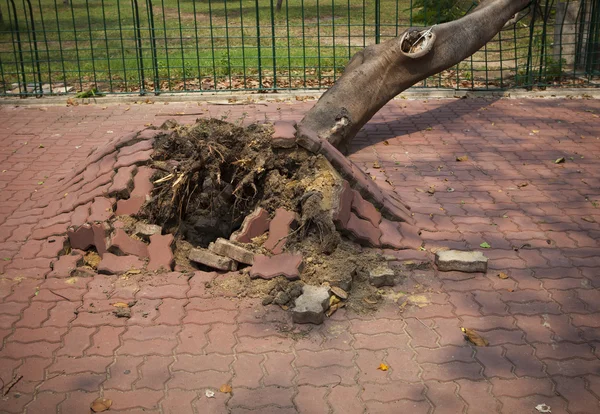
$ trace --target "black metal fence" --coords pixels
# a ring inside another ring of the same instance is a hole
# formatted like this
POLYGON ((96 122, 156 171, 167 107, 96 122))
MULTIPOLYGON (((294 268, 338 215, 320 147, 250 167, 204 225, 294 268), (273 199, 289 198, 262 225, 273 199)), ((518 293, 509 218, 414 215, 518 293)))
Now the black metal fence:
MULTIPOLYGON (((432 24, 460 17, 478 3, 470 0, 246 0, 17 0, 8 0, 0 6, 0 96, 56 94, 70 92, 83 92, 89 96, 100 93, 151 93, 201 91, 320 89, 329 87, 340 75, 349 58, 361 48, 397 36, 407 27, 432 24)), ((417 87, 463 89, 504 89, 513 87, 574 86, 597 86, 600 81, 600 6, 597 0, 564 1, 556 0, 540 0, 539 4, 523 13, 518 22, 500 33, 480 51, 455 67, 420 83, 417 87)))

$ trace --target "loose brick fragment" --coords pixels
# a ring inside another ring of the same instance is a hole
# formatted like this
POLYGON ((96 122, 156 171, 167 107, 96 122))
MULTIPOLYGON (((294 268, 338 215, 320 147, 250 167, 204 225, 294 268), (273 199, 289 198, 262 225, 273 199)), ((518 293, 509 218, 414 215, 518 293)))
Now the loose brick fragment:
POLYGON ((146 269, 153 271, 161 269, 172 270, 174 259, 172 248, 174 237, 170 234, 163 235, 157 234, 150 235, 150 244, 148 247, 148 251, 150 259, 146 269))
POLYGON ((237 245, 230 241, 219 237, 216 241, 209 246, 209 250, 219 255, 223 256, 228 257, 238 262, 251 265, 254 261, 254 253, 249 250, 237 245))
POLYGON ((296 212, 291 212, 283 208, 278 208, 275 213, 275 217, 271 221, 269 227, 269 237, 263 246, 274 254, 278 254, 282 253, 289 233, 291 228, 297 223, 296 212))
POLYGON ((263 255, 256 255, 254 259, 254 263, 250 271, 250 277, 253 278, 271 279, 278 276, 283 276, 290 280, 296 280, 300 278, 300 274, 303 268, 303 258, 301 254, 295 254, 286 253, 270 257, 263 255))
POLYGON ((130 270, 140 270, 143 268, 144 262, 135 256, 119 256, 106 252, 102 257, 102 259, 98 266, 97 271, 102 274, 117 275, 125 273, 130 270))
POLYGON ((134 255, 143 258, 148 257, 148 248, 146 244, 141 241, 131 238, 123 229, 119 228, 114 231, 111 241, 110 246, 108 250, 112 253, 120 256, 127 255, 134 255))
POLYGON ((242 243, 250 243, 252 239, 265 233, 269 228, 270 219, 267 211, 259 207, 252 213, 245 218, 240 229, 231 235, 230 240, 242 243))
POLYGON ((217 269, 226 271, 230 271, 237 270, 237 264, 232 259, 218 255, 206 249, 197 248, 191 250, 188 256, 189 260, 209 267, 217 269))

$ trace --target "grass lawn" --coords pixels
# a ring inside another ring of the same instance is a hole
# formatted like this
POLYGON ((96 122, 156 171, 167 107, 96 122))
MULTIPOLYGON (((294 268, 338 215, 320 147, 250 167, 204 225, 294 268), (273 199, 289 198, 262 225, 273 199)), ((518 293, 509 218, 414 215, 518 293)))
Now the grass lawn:
MULTIPOLYGON (((201 0, 76 0, 66 5, 60 0, 31 0, 33 22, 26 0, 21 0, 16 9, 18 32, 13 11, 2 4, 4 20, 0 28, 0 74, 5 93, 16 82, 35 83, 66 83, 82 91, 96 84, 101 91, 128 92, 139 90, 143 77, 145 87, 151 91, 155 88, 166 90, 256 89, 261 83, 265 88, 322 87, 330 85, 356 51, 376 42, 376 28, 378 22, 380 42, 395 37, 411 24, 411 0, 381 0, 378 12, 375 2, 363 0, 285 0, 279 13, 275 10, 276 0, 201 0)), ((516 71, 517 59, 527 53, 528 27, 503 33, 504 39, 494 41, 471 60, 460 65, 460 69, 440 75, 428 81, 428 85, 454 87, 468 82, 490 81, 516 71), (492 67, 494 72, 479 72, 482 67, 492 67)))

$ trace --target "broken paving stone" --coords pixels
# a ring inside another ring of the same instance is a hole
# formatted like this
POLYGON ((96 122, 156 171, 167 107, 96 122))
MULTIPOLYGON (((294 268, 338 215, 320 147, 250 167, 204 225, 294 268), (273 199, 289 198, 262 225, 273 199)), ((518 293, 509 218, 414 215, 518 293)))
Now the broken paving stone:
POLYGON ((270 257, 263 255, 255 255, 254 262, 249 274, 252 279, 258 278, 267 279, 271 279, 278 276, 283 276, 290 280, 296 280, 300 278, 300 274, 303 268, 302 254, 293 254, 286 253, 270 257))
POLYGON ((294 308, 292 311, 292 318, 295 323, 306 323, 319 324, 323 323, 325 316, 325 312, 329 306, 329 292, 328 288, 308 285, 304 285, 302 291, 303 293, 296 299, 294 308))
POLYGON ((101 222, 109 220, 114 214, 113 209, 114 203, 115 205, 115 200, 111 198, 100 197, 96 197, 91 205, 90 210, 90 214, 87 221, 94 222, 101 222))
POLYGON ((137 222, 135 226, 134 235, 143 239, 148 240, 152 235, 157 234, 161 234, 162 230, 162 227, 158 225, 141 222, 137 222))
POLYGON ((349 219, 350 219, 350 215, 352 206, 353 195, 353 191, 348 181, 344 180, 342 184, 335 195, 337 198, 337 207, 334 208, 332 218, 337 229, 340 230, 345 229, 349 219))
POLYGON ((103 222, 101 223, 97 223, 92 225, 93 235, 93 245, 95 246, 98 253, 101 257, 105 254, 110 246, 110 237, 109 239, 110 232, 110 228, 109 223, 103 222))
POLYGON ((295 133, 296 135, 295 122, 291 121, 276 121, 273 126, 274 130, 272 137, 272 144, 273 148, 292 148, 296 146, 295 133))
POLYGON ((369 271, 369 280, 370 284, 376 287, 391 286, 395 286, 395 273, 390 267, 383 265, 369 271))
POLYGON ((83 256, 78 253, 73 253, 69 255, 64 255, 59 257, 58 261, 53 263, 53 270, 49 273, 47 277, 63 278, 67 278, 72 276, 75 271, 77 267, 83 264, 83 256))
POLYGON ((275 215, 269 226, 269 236, 267 240, 262 246, 269 250, 274 254, 278 254, 282 253, 287 240, 291 228, 294 227, 297 220, 295 212, 291 212, 283 208, 278 208, 275 213, 275 215))
POLYGON ((373 226, 378 227, 382 217, 373 204, 368 201, 364 200, 358 191, 353 190, 352 209, 360 218, 370 221, 373 226))
POLYGON ((439 271, 481 272, 484 273, 487 272, 488 258, 478 251, 468 251, 449 250, 445 251, 436 252, 435 263, 439 271))
POLYGON ((90 247, 94 245, 94 233, 90 224, 84 224, 76 229, 69 229, 67 233, 69 240, 70 246, 74 249, 86 250, 90 247))
POLYGON ((146 244, 139 240, 131 238, 122 228, 117 228, 111 240, 111 244, 108 250, 111 253, 122 256, 125 255, 134 255, 143 258, 148 257, 148 248, 146 244))
POLYGON ((252 213, 245 217, 245 218, 240 229, 231 235, 230 240, 242 243, 250 243, 253 238, 260 236, 266 232, 269 228, 270 219, 267 211, 259 207, 252 213))
POLYGON ((249 250, 237 245, 230 241, 219 237, 216 241, 209 246, 209 250, 219 255, 223 256, 228 257, 240 263, 252 265, 254 261, 254 253, 249 250))
POLYGON ((174 240, 173 234, 162 235, 159 233, 150 236, 150 244, 148 247, 148 251, 150 260, 147 266, 147 270, 159 270, 162 268, 166 270, 172 270, 173 266, 174 258, 172 247, 174 240))
POLYGON ((206 249, 196 248, 191 250, 188 256, 190 261, 204 265, 213 268, 226 271, 233 271, 237 270, 237 263, 231 259, 226 257, 221 256, 210 251, 206 249))
POLYGON ((350 217, 347 224, 346 229, 350 236, 360 243, 360 244, 372 247, 379 246, 379 242, 382 232, 369 221, 361 219, 354 213, 350 213, 350 217))
POLYGON ((135 256, 117 256, 111 253, 106 252, 103 256, 101 261, 98 265, 97 271, 102 274, 117 275, 125 273, 133 269, 142 269, 145 263, 135 256))

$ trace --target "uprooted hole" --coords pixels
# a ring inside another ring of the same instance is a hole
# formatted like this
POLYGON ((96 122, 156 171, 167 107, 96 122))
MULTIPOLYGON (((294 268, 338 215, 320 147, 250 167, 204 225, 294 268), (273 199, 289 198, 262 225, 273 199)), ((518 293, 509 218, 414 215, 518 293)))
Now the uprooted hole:
POLYGON ((229 238, 232 232, 239 228, 244 218, 258 206, 274 211, 278 207, 285 207, 295 211, 302 191, 299 181, 301 174, 309 168, 303 165, 309 157, 305 152, 288 150, 274 153, 271 147, 271 130, 266 126, 254 125, 244 128, 217 119, 201 120, 191 126, 177 126, 173 134, 159 138, 155 144, 154 166, 158 171, 153 178, 154 188, 151 200, 143 208, 142 216, 150 222, 162 225, 165 231, 181 236, 193 245, 205 247, 219 237, 229 238))

